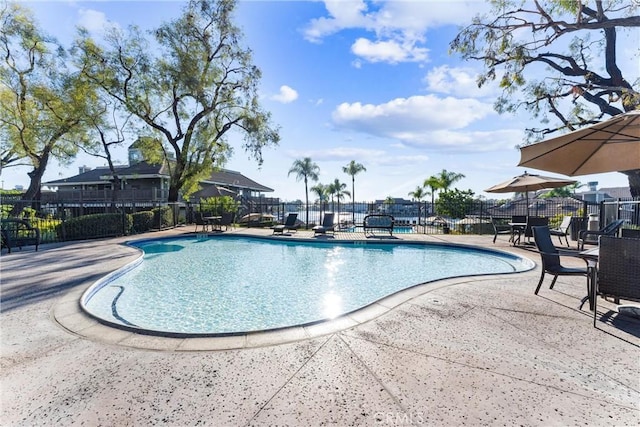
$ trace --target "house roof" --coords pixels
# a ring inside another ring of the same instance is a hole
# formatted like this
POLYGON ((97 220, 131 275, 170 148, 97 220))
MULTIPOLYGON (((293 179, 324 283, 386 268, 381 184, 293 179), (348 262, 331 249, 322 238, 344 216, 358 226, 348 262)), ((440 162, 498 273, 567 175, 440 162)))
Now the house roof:
POLYGON ((601 188, 595 191, 588 191, 582 192, 577 194, 581 196, 584 194, 597 194, 595 193, 604 194, 607 198, 616 199, 628 199, 632 198, 631 192, 629 187, 611 187, 609 188, 601 188))
MULTIPOLYGON (((45 182, 42 185, 59 186, 85 184, 104 184, 105 180, 100 177, 111 172, 108 167, 98 167, 71 177, 45 182)), ((125 168, 125 166, 116 166, 116 168, 120 170, 125 168)))
MULTIPOLYGON (((238 172, 225 169, 218 170, 220 171, 213 172, 209 178, 203 181, 203 183, 249 190, 261 192, 273 192, 274 190, 256 182, 238 172)), ((99 167, 74 176, 67 178, 45 182, 43 185, 54 186, 65 186, 87 184, 103 184, 110 179, 111 173, 108 167, 99 167)), ((115 166, 119 177, 132 179, 139 178, 148 178, 152 177, 169 176, 168 168, 164 165, 153 165, 145 162, 141 162, 130 166, 115 166)))
POLYGON ((258 183, 243 175, 239 172, 225 169, 221 169, 218 171, 213 172, 209 178, 203 181, 203 183, 229 187, 242 188, 260 192, 273 192, 273 189, 258 183))

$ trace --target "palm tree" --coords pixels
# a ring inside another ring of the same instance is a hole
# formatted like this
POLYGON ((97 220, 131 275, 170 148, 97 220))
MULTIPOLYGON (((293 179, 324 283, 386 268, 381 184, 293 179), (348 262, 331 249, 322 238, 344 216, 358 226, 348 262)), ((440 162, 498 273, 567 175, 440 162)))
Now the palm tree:
POLYGON ((440 189, 441 187, 440 181, 437 176, 432 176, 430 177, 424 181, 423 185, 425 188, 428 187, 432 190, 430 191, 431 197, 431 208, 434 213, 435 211, 434 207, 435 203, 434 198, 436 190, 440 189))
POLYGON ((412 200, 419 202, 421 202, 424 197, 429 194, 431 193, 427 191, 425 191, 424 187, 418 186, 417 186, 415 190, 411 192, 408 193, 408 196, 412 197, 412 200))
POLYGON ((336 178, 333 183, 332 185, 334 190, 335 190, 335 196, 337 200, 338 205, 337 214, 338 212, 338 217, 339 219, 340 207, 340 202, 342 198, 343 200, 345 196, 351 196, 350 192, 346 190, 348 184, 342 183, 336 178))
POLYGON ((364 165, 355 162, 355 160, 351 160, 349 164, 343 167, 343 172, 351 176, 352 178, 352 190, 351 194, 352 200, 352 221, 355 225, 355 175, 361 172, 366 171, 364 165))
POLYGON ((309 208, 308 185, 308 180, 310 179, 315 182, 317 182, 319 178, 319 174, 320 170, 317 164, 313 162, 310 157, 306 157, 301 160, 299 159, 294 161, 288 173, 288 176, 293 173, 296 175, 296 181, 304 180, 305 187, 306 215, 306 227, 308 230, 309 218, 309 208))
POLYGON ((328 186, 318 183, 310 189, 314 193, 315 193, 318 198, 320 205, 320 217, 322 217, 324 207, 329 195, 329 190, 328 186))
POLYGON ((328 190, 331 195, 334 211, 336 211, 334 201, 334 195, 338 202, 338 207, 337 212, 339 216, 340 205, 340 201, 346 195, 350 196, 349 192, 345 190, 347 185, 345 183, 341 183, 337 177, 332 183, 328 185, 328 190))
POLYGON ((425 187, 419 186, 417 186, 415 190, 411 192, 407 193, 413 200, 418 202, 418 221, 420 224, 421 220, 421 203, 423 198, 429 194, 431 193, 427 191, 425 191, 425 187))
POLYGON ((443 169, 437 176, 440 183, 440 189, 447 191, 454 183, 460 180, 466 176, 460 173, 450 172, 445 169, 443 169))

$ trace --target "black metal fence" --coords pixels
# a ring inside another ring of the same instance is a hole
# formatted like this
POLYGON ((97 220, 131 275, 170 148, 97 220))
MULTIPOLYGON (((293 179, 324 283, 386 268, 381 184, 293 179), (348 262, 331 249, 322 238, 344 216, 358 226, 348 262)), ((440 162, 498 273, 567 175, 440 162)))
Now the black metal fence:
MULTIPOLYGON (((493 234, 490 218, 510 218, 516 215, 543 216, 548 218, 551 226, 558 226, 564 216, 573 216, 575 231, 593 226, 596 220, 601 227, 615 219, 625 219, 625 228, 640 228, 640 200, 620 200, 597 203, 589 203, 569 197, 561 198, 535 199, 527 203, 525 199, 508 201, 499 204, 494 201, 474 200, 451 201, 390 203, 385 201, 354 203, 315 203, 308 206, 299 202, 283 202, 273 199, 240 200, 233 206, 234 222, 241 227, 266 227, 283 221, 288 213, 297 212, 302 228, 310 228, 321 223, 324 212, 335 212, 337 226, 344 231, 359 231, 365 216, 369 214, 388 214, 394 216, 398 232, 433 234, 446 233, 493 234)), ((42 243, 87 238, 95 238, 134 234, 154 230, 194 225, 197 212, 229 210, 228 204, 217 206, 210 199, 205 207, 199 203, 125 202, 94 202, 62 201, 50 202, 21 200, 16 197, 3 197, 0 203, 2 207, 2 218, 19 216, 28 219, 41 230, 42 243)))

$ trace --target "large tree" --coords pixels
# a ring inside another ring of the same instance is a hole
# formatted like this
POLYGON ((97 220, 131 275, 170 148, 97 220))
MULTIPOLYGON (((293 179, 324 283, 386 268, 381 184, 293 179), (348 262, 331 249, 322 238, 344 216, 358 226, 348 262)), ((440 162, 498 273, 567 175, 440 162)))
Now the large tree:
POLYGON ((352 189, 351 193, 352 203, 352 221, 355 225, 355 175, 361 172, 365 172, 366 170, 365 166, 361 164, 356 162, 355 160, 351 160, 349 164, 343 167, 343 172, 351 176, 352 180, 352 189))
POLYGON ((38 29, 31 12, 14 3, 4 3, 0 10, 0 54, 2 58, 0 69, 0 140, 1 151, 0 168, 22 164, 28 165, 32 168, 28 173, 30 180, 29 186, 24 195, 25 200, 39 199, 42 177, 51 159, 56 159, 62 163, 72 160, 77 152, 77 146, 86 142, 86 130, 89 125, 87 119, 97 114, 94 109, 95 91, 80 75, 68 69, 65 50, 56 41, 38 29))
POLYGON ((233 131, 238 131, 244 138, 243 148, 258 162, 262 164, 262 148, 279 142, 279 130, 271 125, 271 115, 260 107, 257 86, 262 73, 252 62, 251 50, 241 45, 241 32, 232 22, 236 0, 191 0, 185 7, 182 15, 152 31, 155 43, 150 43, 136 27, 130 27, 127 35, 114 28, 106 38, 106 46, 101 46, 84 31, 80 33, 77 43, 77 58, 86 75, 150 128, 150 136, 161 136, 170 172, 169 202, 177 201, 182 190, 186 195, 195 190, 199 181, 225 162, 232 150, 227 140, 233 131))
POLYGON ((297 181, 303 180, 305 185, 306 220, 305 220, 307 229, 309 222, 309 206, 308 185, 308 181, 311 180, 317 182, 319 178, 320 168, 309 156, 302 159, 295 160, 288 172, 288 176, 294 173, 297 181))
MULTIPOLYGON (((637 108, 640 104, 638 85, 637 65, 628 71, 635 74, 625 76, 618 63, 618 31, 631 29, 636 32, 640 22, 637 12, 640 5, 636 1, 622 0, 601 1, 595 0, 569 1, 565 0, 533 1, 493 0, 491 13, 475 17, 472 24, 463 29, 451 43, 451 48, 465 59, 483 61, 484 70, 477 79, 480 86, 497 79, 504 93, 496 101, 495 107, 498 112, 512 112, 523 108, 547 127, 526 129, 528 143, 539 140, 550 134, 562 130, 570 131, 637 108)), ((634 196, 640 196, 640 170, 626 172, 634 196)), ((637 53, 637 38, 632 38, 632 50, 637 53)))

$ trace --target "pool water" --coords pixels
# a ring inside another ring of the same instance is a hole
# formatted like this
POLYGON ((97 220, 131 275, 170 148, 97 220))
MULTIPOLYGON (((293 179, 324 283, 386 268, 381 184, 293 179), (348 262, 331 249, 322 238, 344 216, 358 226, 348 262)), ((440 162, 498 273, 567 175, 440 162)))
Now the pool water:
POLYGON ((156 332, 200 334, 238 333, 299 325, 336 317, 363 307, 398 291, 419 284, 447 277, 524 271, 533 267, 531 261, 495 251, 445 245, 354 242, 297 242, 234 236, 195 238, 195 237, 147 241, 137 244, 145 253, 143 262, 96 283, 83 297, 83 307, 92 314, 109 322, 156 332))

